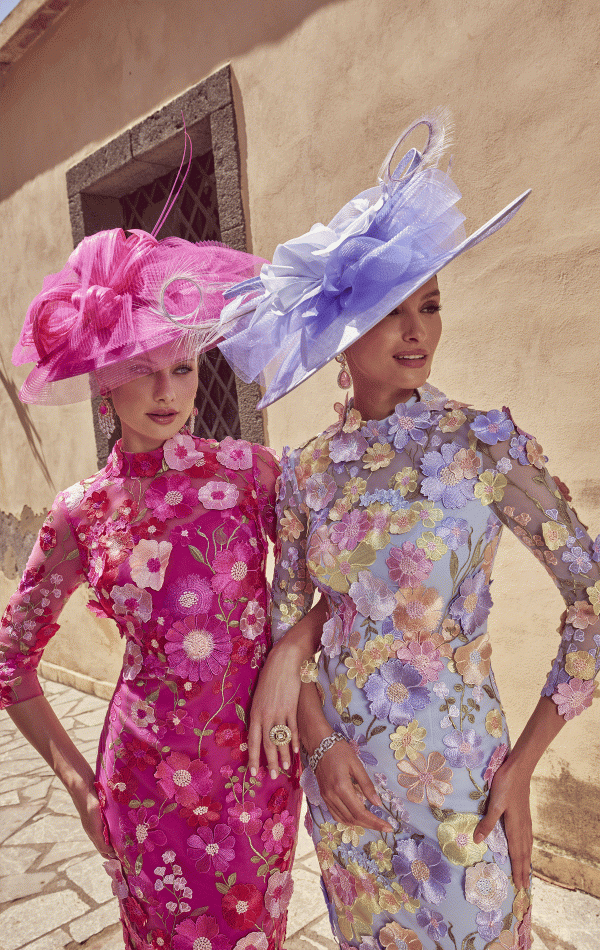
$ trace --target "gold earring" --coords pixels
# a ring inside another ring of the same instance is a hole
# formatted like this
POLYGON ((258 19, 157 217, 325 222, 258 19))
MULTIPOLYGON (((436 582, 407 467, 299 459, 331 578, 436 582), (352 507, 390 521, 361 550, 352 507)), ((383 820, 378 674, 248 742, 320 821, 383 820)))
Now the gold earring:
POLYGON ((343 390, 348 390, 352 385, 352 379, 349 371, 345 354, 342 352, 335 357, 335 360, 342 366, 337 377, 337 386, 343 390))
POLYGON ((100 429, 108 440, 113 433, 116 426, 114 408, 109 396, 103 395, 98 406, 98 421, 100 429))

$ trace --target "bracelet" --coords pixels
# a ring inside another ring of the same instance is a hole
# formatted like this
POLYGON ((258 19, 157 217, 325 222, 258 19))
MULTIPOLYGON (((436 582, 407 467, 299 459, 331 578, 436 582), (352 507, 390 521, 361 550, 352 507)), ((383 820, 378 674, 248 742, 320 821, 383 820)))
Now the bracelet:
POLYGON ((308 758, 308 762, 311 769, 314 773, 318 764, 325 753, 332 748, 335 743, 346 738, 341 734, 335 731, 330 735, 326 736, 319 744, 313 752, 308 758))

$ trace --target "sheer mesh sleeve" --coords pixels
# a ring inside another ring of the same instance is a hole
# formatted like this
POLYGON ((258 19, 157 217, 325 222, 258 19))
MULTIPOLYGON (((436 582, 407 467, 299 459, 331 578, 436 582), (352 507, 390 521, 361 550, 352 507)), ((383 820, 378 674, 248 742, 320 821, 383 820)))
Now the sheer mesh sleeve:
POLYGON ((275 508, 277 492, 277 483, 281 470, 276 455, 269 448, 258 445, 253 445, 254 478, 260 522, 266 536, 275 543, 276 537, 276 512, 275 508))
POLYGON ((545 468, 547 460, 535 439, 515 427, 510 438, 490 445, 480 441, 478 447, 483 455, 484 464, 474 491, 484 505, 488 503, 497 516, 531 551, 547 570, 567 605, 567 617, 559 650, 542 693, 552 697, 564 719, 570 719, 591 704, 595 676, 600 666, 600 556, 597 540, 594 544, 573 509, 569 507, 556 484, 545 468))
POLYGON ((288 455, 288 449, 284 449, 282 460, 282 472, 277 502, 278 533, 275 552, 275 569, 272 602, 272 621, 273 639, 277 640, 293 625, 299 621, 311 608, 315 588, 308 574, 306 563, 306 552, 308 517, 308 510, 305 504, 301 501, 294 470, 294 454, 288 455))
POLYGON ((0 624, 0 709, 42 694, 36 671, 45 646, 58 629, 57 620, 64 605, 76 587, 84 581, 84 577, 77 544, 68 520, 62 496, 59 494, 41 529, 17 591, 10 600, 0 624))

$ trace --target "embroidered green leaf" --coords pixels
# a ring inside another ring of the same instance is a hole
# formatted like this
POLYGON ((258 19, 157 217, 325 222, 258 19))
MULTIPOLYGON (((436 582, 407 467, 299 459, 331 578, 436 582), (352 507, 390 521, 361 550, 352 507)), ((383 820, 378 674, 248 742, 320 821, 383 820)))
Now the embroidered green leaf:
POLYGON ((455 551, 453 550, 450 556, 450 573, 453 580, 455 580, 459 570, 459 562, 458 557, 455 551))
POLYGON ((245 712, 243 708, 240 704, 236 703, 235 706, 236 712, 238 716, 239 719, 245 724, 246 724, 246 716, 245 712))
POLYGON ((205 563, 205 560, 200 550, 196 547, 192 545, 188 545, 188 549, 194 558, 196 560, 201 563, 205 563))

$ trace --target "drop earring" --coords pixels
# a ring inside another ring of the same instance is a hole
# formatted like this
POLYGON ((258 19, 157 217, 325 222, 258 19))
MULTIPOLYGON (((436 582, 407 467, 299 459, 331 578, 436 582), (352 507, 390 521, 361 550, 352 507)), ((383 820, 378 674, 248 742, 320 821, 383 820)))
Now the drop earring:
POLYGON ((337 386, 343 390, 348 390, 352 385, 352 379, 348 367, 345 354, 342 352, 335 357, 335 360, 342 366, 337 377, 337 386))
POLYGON ((195 422, 198 415, 198 408, 194 406, 187 422, 184 427, 184 429, 189 435, 194 436, 195 422))
POLYGON ((108 440, 113 433, 116 425, 114 408, 109 396, 103 395, 98 406, 98 420, 100 430, 108 440))

